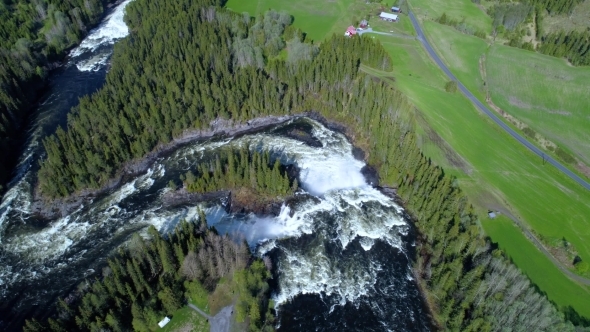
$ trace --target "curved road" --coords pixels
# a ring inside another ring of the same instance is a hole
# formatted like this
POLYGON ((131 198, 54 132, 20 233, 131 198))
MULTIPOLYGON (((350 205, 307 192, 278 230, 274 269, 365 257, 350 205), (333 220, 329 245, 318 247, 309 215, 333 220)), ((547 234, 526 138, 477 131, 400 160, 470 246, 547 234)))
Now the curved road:
MULTIPOLYGON (((483 112, 487 115, 497 124, 522 144, 534 153, 543 158, 578 183, 590 191, 590 184, 572 172, 560 163, 544 153, 539 149, 517 133, 502 121, 491 111, 476 98, 450 71, 436 53, 427 40, 414 14, 410 10, 409 16, 417 33, 417 39, 420 41, 431 57, 450 79, 456 82, 462 93, 470 100, 483 112)), ((524 226, 518 219, 510 215, 509 217, 515 222, 532 242, 547 258, 551 260, 556 267, 571 279, 578 282, 586 285, 590 285, 590 280, 580 276, 570 271, 565 267, 551 254, 547 250, 537 238, 529 231, 524 226)))
POLYGON ((192 309, 196 311, 201 315, 207 319, 210 325, 210 332, 229 332, 231 323, 231 317, 233 313, 233 305, 227 306, 222 309, 218 314, 213 317, 204 312, 193 304, 189 303, 188 306, 192 309))
POLYGON ((484 113, 488 116, 497 124, 515 139, 534 153, 542 158, 554 166, 573 180, 588 190, 590 190, 590 184, 557 161, 550 156, 549 156, 516 132, 501 120, 489 109, 478 100, 450 71, 436 53, 429 43, 424 34, 423 31, 413 13, 414 12, 409 11, 409 16, 414 27, 417 33, 417 39, 420 41, 431 57, 450 79, 456 82, 461 92, 484 113))

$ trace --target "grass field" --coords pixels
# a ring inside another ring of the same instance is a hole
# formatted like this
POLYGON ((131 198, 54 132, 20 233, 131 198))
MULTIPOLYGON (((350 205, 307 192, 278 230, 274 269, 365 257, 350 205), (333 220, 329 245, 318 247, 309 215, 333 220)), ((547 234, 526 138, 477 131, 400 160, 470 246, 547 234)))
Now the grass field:
POLYGON ((485 100, 484 82, 480 74, 479 65, 479 60, 486 52, 488 48, 487 42, 482 39, 472 36, 460 33, 452 27, 441 25, 437 23, 426 20, 423 24, 423 29, 429 40, 439 55, 451 70, 455 76, 479 98, 485 100))
POLYGON ((414 12, 422 18, 429 20, 437 20, 444 12, 450 18, 460 21, 464 20, 467 25, 483 31, 489 34, 492 28, 492 20, 484 11, 483 7, 480 7, 470 0, 455 0, 451 1, 445 0, 412 0, 410 3, 414 12))
POLYGON ((520 49, 497 44, 489 46, 487 42, 476 37, 463 34, 450 27, 441 25, 430 21, 423 21, 424 29, 431 43, 455 75, 481 100, 485 101, 485 88, 479 66, 480 58, 485 55, 485 65, 487 76, 487 86, 493 102, 502 109, 526 124, 534 130, 579 158, 586 163, 590 164, 590 121, 590 84, 590 67, 571 67, 563 60, 520 49))
POLYGON ((543 255, 530 243, 514 225, 512 221, 504 217, 493 220, 487 220, 483 222, 483 226, 486 232, 499 246, 503 250, 507 252, 514 263, 526 272, 531 281, 547 294, 548 298, 560 307, 571 306, 575 308, 580 314, 590 318, 590 308, 586 299, 590 298, 590 292, 589 288, 579 287, 568 281, 566 277, 543 255), (576 296, 566 299, 562 296, 556 296, 556 294, 576 294, 576 296))
POLYGON ((199 332, 207 332, 210 330, 210 326, 206 319, 200 315, 195 311, 187 306, 181 308, 174 312, 169 323, 163 328, 159 330, 163 332, 184 331, 199 332))
MULTIPOLYGON (((482 216, 488 208, 509 210, 521 218, 538 232, 551 237, 564 237, 574 243, 584 260, 590 260, 590 200, 587 192, 550 166, 543 166, 540 159, 531 154, 479 112, 462 95, 446 93, 444 87, 446 79, 430 60, 416 41, 380 36, 385 48, 392 54, 396 84, 422 112, 427 124, 419 130, 426 132, 431 127, 467 164, 462 166, 456 164, 439 143, 433 142, 427 137, 422 138, 424 152, 449 172, 458 177, 461 186, 482 216)), ((590 318, 590 297, 578 298, 587 290, 565 277, 556 280, 561 284, 557 289, 568 290, 564 293, 542 288, 540 283, 541 290, 550 294, 552 299, 559 299, 559 303, 570 305, 590 318)), ((549 260, 538 260, 543 264, 532 269, 530 265, 517 265, 528 275, 536 274, 541 269, 556 269, 549 260)), ((512 228, 513 236, 522 236, 518 228, 512 228)), ((515 247, 509 247, 505 249, 511 256, 515 247)))
MULTIPOLYGON (((488 208, 508 211, 520 218, 537 232, 551 238, 565 238, 574 244, 583 260, 590 261, 590 194, 578 185, 552 167, 543 165, 542 160, 528 151, 477 110, 468 100, 458 93, 450 94, 443 89, 447 79, 428 57, 418 41, 387 36, 375 35, 390 53, 393 60, 395 83, 412 101, 420 110, 423 121, 419 121, 422 147, 426 154, 449 173, 457 177, 461 186, 482 216, 488 208), (436 141, 428 134, 436 131, 436 141)), ((488 46, 483 40, 460 34, 453 29, 433 23, 426 23, 427 34, 440 28, 439 43, 437 47, 446 60, 454 64, 451 68, 464 83, 480 98, 484 96, 478 61, 488 46)), ((308 31, 305 25, 322 24, 314 33, 314 39, 320 40, 336 28, 350 24, 344 17, 341 24, 337 22, 337 14, 333 15, 335 21, 324 21, 322 16, 314 17, 312 13, 328 6, 322 2, 315 2, 316 10, 310 7, 291 9, 294 5, 290 2, 274 0, 272 8, 291 12, 295 17, 295 24, 308 31)), ((564 277, 554 279, 558 287, 544 289, 541 282, 538 286, 558 303, 572 306, 580 313, 590 318, 590 297, 580 297, 588 290, 564 277)), ((431 9, 442 7, 449 13, 451 8, 460 13, 465 8, 472 11, 474 4, 467 0, 452 1, 457 6, 436 0, 432 2, 411 1, 414 8, 421 5, 431 9)), ((555 268, 549 260, 537 260, 540 265, 517 264, 526 274, 540 276, 538 271, 555 268)), ((365 68, 370 73, 393 82, 392 74, 375 72, 365 68)), ((487 25, 485 13, 472 12, 480 24, 487 25)), ((514 228, 507 230, 515 237, 521 235, 520 230, 514 228)), ((505 250, 510 255, 515 255, 514 247, 507 246, 505 250)), ((254 12, 245 5, 239 11, 254 12)), ((396 27, 405 30, 405 24, 396 27)), ((233 0, 227 5, 232 9, 233 0)), ((265 4, 271 1, 259 0, 265 4)), ((408 18, 402 15, 402 22, 408 18)))
POLYGON ((487 86, 493 102, 505 111, 518 119, 546 138, 560 146, 590 165, 590 133, 587 129, 590 125, 590 99, 586 97, 590 92, 590 67, 572 67, 560 59, 498 44, 490 46, 484 41, 478 38, 462 34, 449 27, 426 21, 424 27, 430 41, 455 75, 481 100, 485 100, 485 88, 479 66, 480 58, 485 55, 485 67, 487 75, 487 86))
POLYGON ((306 33, 308 37, 315 41, 319 41, 334 33, 343 34, 347 27, 351 25, 354 21, 360 21, 367 13, 374 12, 379 5, 367 4, 364 0, 326 0, 318 2, 317 0, 299 0, 295 1, 277 0, 229 0, 226 7, 237 12, 247 12, 252 15, 260 14, 270 9, 281 11, 285 11, 294 16, 294 25, 306 33))
POLYGON ((590 165, 590 67, 572 67, 566 64, 563 60, 531 52, 499 45, 495 45, 490 50, 487 57, 487 73, 489 87, 492 99, 498 106, 526 123, 532 128, 559 145, 563 146, 590 165))

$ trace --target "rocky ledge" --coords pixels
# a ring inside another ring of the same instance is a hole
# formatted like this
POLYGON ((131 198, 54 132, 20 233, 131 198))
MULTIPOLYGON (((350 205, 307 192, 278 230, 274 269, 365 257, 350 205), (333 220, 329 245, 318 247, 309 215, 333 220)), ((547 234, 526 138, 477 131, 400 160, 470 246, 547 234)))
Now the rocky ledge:
MULTIPOLYGON (((321 123, 331 130, 337 131, 345 135, 351 141, 355 141, 350 137, 346 126, 336 122, 328 120, 316 112, 312 111, 293 115, 261 117, 244 122, 235 122, 231 120, 219 119, 212 121, 208 129, 188 130, 182 135, 165 144, 160 144, 144 157, 124 164, 114 177, 99 189, 87 189, 73 194, 65 198, 49 199, 40 193, 39 188, 35 189, 34 198, 31 204, 31 210, 36 217, 42 220, 51 220, 65 216, 91 202, 95 199, 108 193, 134 178, 146 173, 156 160, 169 154, 181 146, 198 141, 214 138, 222 139, 254 133, 285 122, 299 118, 307 117, 321 123)), ((206 201, 223 193, 198 194, 182 192, 166 196, 167 204, 173 205, 188 204, 189 202, 206 201)), ((259 213, 267 212, 271 214, 278 213, 276 204, 246 202, 239 200, 230 211, 239 212, 241 207, 244 211, 259 213)), ((366 167, 363 171, 368 183, 374 186, 378 186, 378 173, 371 167, 366 167)), ((312 146, 317 143, 313 137, 296 132, 291 132, 288 136, 302 140, 312 146)), ((353 153, 356 159, 363 160, 367 157, 362 149, 355 147, 353 153)), ((297 174, 288 174, 293 177, 297 174)))

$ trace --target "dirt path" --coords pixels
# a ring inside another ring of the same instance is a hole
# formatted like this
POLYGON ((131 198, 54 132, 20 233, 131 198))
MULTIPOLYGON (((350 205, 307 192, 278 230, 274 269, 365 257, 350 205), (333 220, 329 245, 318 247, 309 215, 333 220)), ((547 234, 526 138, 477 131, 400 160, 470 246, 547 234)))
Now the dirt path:
POLYGON ((196 311, 201 315, 207 319, 210 324, 210 332, 229 332, 231 323, 231 317, 233 313, 233 305, 228 306, 223 308, 218 314, 214 316, 210 316, 194 305, 189 303, 188 306, 192 309, 196 311))
POLYGON ((361 35, 365 33, 371 33, 381 35, 385 35, 390 36, 407 39, 417 39, 413 36, 407 35, 399 33, 391 33, 375 31, 374 32, 372 28, 366 28, 368 29, 358 31, 358 34, 361 35))
POLYGON ((571 271, 555 258, 545 247, 540 240, 538 240, 536 236, 525 227, 522 222, 508 211, 503 211, 503 213, 513 221, 521 230, 524 234, 537 248, 544 255, 563 273, 568 277, 574 281, 586 285, 590 285, 590 279, 585 278, 576 274, 571 271))

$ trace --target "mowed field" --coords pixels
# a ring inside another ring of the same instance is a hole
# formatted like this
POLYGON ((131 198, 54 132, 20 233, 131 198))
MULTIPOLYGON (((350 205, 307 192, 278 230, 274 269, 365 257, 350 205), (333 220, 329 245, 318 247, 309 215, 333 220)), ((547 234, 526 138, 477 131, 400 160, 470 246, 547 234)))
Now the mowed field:
POLYGON ((171 320, 165 327, 160 329, 163 332, 181 332, 185 331, 198 332, 206 332, 210 331, 210 325, 207 320, 207 319, 203 317, 194 310, 187 306, 185 306, 172 313, 171 320))
POLYGON ((281 11, 285 11, 294 16, 294 25, 307 34, 308 38, 317 41, 321 40, 334 33, 343 34, 348 26, 350 26, 354 21, 363 19, 359 13, 366 12, 368 6, 365 1, 361 0, 299 0, 295 1, 281 0, 229 0, 225 7, 237 12, 247 12, 252 15, 260 14, 270 9, 281 11))
POLYGON ((501 249, 510 253, 509 255, 515 264, 525 270, 532 281, 542 290, 548 293, 555 294, 575 294, 577 295, 565 302, 562 297, 556 297, 552 299, 559 307, 565 307, 570 306, 580 308, 589 308, 586 299, 590 297, 590 290, 586 287, 581 289, 572 284, 567 282, 567 277, 562 274, 545 256, 538 254, 538 250, 532 245, 514 225, 512 221, 506 218, 501 217, 495 220, 487 220, 483 222, 484 229, 498 244, 501 249))
POLYGON ((430 20, 436 20, 445 12, 449 18, 460 21, 464 19, 466 24, 471 27, 475 28, 489 34, 492 28, 492 20, 485 12, 483 7, 479 7, 470 0, 455 0, 451 1, 445 0, 413 0, 409 1, 413 11, 420 17, 430 20))
POLYGON ((564 60, 518 49, 499 45, 494 45, 488 52, 486 64, 489 87, 492 99, 498 106, 526 123, 532 128, 559 145, 564 147, 585 162, 590 164, 590 67, 572 67, 566 64, 564 60))
POLYGON ((480 74, 479 63, 480 59, 486 52, 488 48, 488 44, 484 40, 477 37, 463 34, 458 32, 452 27, 443 25, 430 21, 424 21, 422 25, 425 33, 431 44, 456 77, 475 95, 481 100, 485 100, 484 82, 480 74))
POLYGON ((493 102, 502 109, 526 124, 534 130, 590 165, 590 97, 590 67, 571 67, 564 60, 520 49, 497 44, 490 45, 482 39, 460 33, 453 28, 430 21, 424 21, 423 25, 430 42, 451 70, 480 100, 485 101, 485 88, 480 69, 480 59, 485 56, 486 85, 493 102))
MULTIPOLYGON (((420 128, 423 151, 449 173, 457 177, 461 186, 477 209, 483 221, 488 209, 510 211, 536 231, 552 238, 565 238, 574 243, 584 260, 590 260, 590 196, 582 187, 574 183, 551 166, 543 165, 542 161, 520 145, 475 108, 468 100, 458 93, 447 93, 444 89, 446 78, 428 57, 418 42, 379 35, 380 40, 393 57, 395 83, 416 105, 425 121, 420 128), (427 133, 433 129, 440 137, 434 141, 427 133)), ((506 239, 521 237, 532 249, 527 253, 535 264, 517 264, 550 299, 563 306, 571 305, 578 313, 590 318, 590 296, 579 296, 588 292, 587 288, 576 283, 565 276, 526 239, 517 227, 508 228, 504 238, 498 238, 497 233, 489 234, 494 242, 505 243, 506 239), (560 277, 550 278, 551 282, 558 284, 551 287, 542 287, 549 284, 543 281, 546 275, 539 272, 545 270, 558 272, 560 277)), ((519 255, 518 246, 505 246, 504 250, 511 256, 519 255)))
MULTIPOLYGON (((443 89, 447 79, 428 57, 418 41, 388 36, 370 35, 381 41, 392 57, 394 66, 393 73, 383 73, 364 68, 369 73, 383 78, 399 87, 412 101, 420 111, 419 130, 423 151, 450 174, 457 177, 462 187, 483 218, 488 208, 511 212, 539 233, 552 238, 565 238, 576 246, 583 260, 590 261, 590 194, 551 166, 543 165, 542 160, 528 151, 477 110, 468 100, 458 93, 448 93, 443 89)), ((287 11, 295 16, 295 23, 316 40, 320 40, 335 31, 351 23, 346 17, 342 22, 326 20, 324 16, 313 16, 313 12, 322 10, 334 3, 326 2, 310 2, 302 11, 302 5, 283 0, 278 1, 259 0, 264 4, 261 8, 256 1, 239 6, 233 5, 236 0, 231 0, 227 6, 235 10, 257 13, 270 8, 287 11), (305 26, 317 25, 313 36, 305 26)), ((446 61, 457 61, 456 66, 462 68, 455 74, 479 97, 483 97, 483 82, 479 75, 478 59, 487 47, 483 40, 468 36, 469 40, 446 32, 453 32, 452 27, 441 31, 442 39, 447 40, 444 36, 451 35, 453 40, 448 42, 448 51, 441 51, 446 61), (467 60, 453 58, 456 48, 469 49, 467 60)), ((561 286, 541 289, 553 301, 561 305, 570 305, 580 314, 590 318, 590 297, 579 295, 587 293, 588 289, 564 277, 550 279, 561 286)), ((538 281, 545 276, 538 272, 555 268, 539 251, 533 250, 528 253, 539 265, 518 265, 540 288, 543 283, 538 281)), ((403 14, 400 22, 391 29, 412 34, 404 20, 409 19, 403 14)), ((521 235, 520 230, 514 227, 507 229, 508 238, 521 235)), ((447 28, 434 23, 426 24, 427 31, 447 28)), ((509 256, 516 254, 514 247, 505 246, 509 256)), ((463 6, 475 6, 469 1, 460 0, 463 6)), ((492 241, 504 242, 493 234, 492 241)), ((437 48, 445 50, 442 43, 437 48)))

